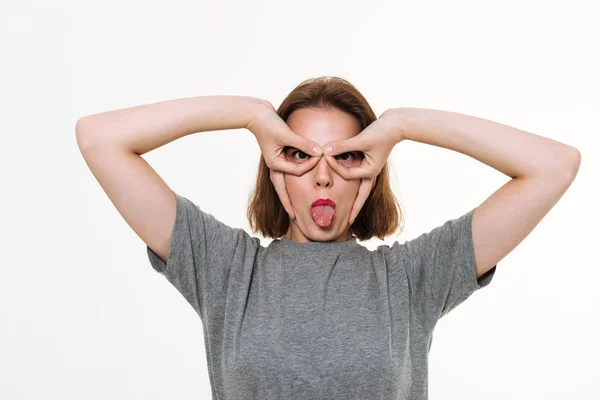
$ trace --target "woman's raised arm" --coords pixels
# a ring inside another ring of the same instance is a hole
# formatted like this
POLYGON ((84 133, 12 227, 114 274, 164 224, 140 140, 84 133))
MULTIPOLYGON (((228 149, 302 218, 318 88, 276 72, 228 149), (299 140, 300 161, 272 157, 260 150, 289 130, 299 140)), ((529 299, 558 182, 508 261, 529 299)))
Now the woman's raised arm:
POLYGON ((120 214, 141 239, 165 262, 168 258, 172 231, 174 226, 176 213, 176 199, 171 189, 141 155, 191 133, 216 130, 244 128, 258 108, 264 107, 264 101, 256 98, 232 96, 206 96, 172 100, 102 113, 81 118, 76 125, 76 138, 81 153, 93 174, 120 214))
POLYGON ((184 98, 165 101, 105 112, 83 117, 76 124, 77 143, 81 149, 96 147, 116 147, 141 155, 189 134, 210 131, 244 128, 252 118, 258 107, 262 108, 267 104, 266 100, 244 96, 215 95, 184 98))

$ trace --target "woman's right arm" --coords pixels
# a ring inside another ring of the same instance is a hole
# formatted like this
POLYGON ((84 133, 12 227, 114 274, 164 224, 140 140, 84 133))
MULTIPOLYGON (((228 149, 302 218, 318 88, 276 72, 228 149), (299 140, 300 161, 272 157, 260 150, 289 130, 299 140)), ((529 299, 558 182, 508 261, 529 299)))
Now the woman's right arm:
POLYGON ((83 117, 76 124, 76 140, 82 156, 98 182, 126 222, 147 245, 166 263, 169 255, 171 236, 176 214, 176 199, 174 193, 151 166, 140 156, 148 152, 189 134, 207 131, 244 128, 258 111, 268 103, 264 100, 252 97, 219 95, 177 99, 106 112, 83 117))
POLYGON ((240 96, 216 95, 184 98, 121 109, 83 117, 76 123, 76 134, 78 146, 82 149, 93 147, 116 147, 141 155, 189 134, 210 131, 244 128, 252 118, 258 107, 264 107, 268 102, 259 98, 240 96))

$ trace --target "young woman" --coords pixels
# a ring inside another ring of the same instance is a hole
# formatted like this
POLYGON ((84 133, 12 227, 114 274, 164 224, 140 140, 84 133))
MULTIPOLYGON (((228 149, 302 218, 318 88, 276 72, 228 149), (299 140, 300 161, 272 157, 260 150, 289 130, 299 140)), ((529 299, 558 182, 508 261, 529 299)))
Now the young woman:
POLYGON ((85 161, 121 215, 147 245, 147 254, 153 268, 164 275, 192 306, 202 320, 213 399, 427 399, 427 360, 436 321, 493 279, 497 263, 515 248, 557 202, 575 177, 581 158, 575 148, 543 137, 478 118, 434 110, 393 108, 377 118, 363 96, 348 82, 342 78, 324 77, 304 81, 289 94, 277 110, 266 100, 237 96, 210 96, 180 99, 87 116, 77 122, 77 140, 85 161), (384 237, 398 230, 402 215, 388 183, 387 159, 393 146, 403 140, 413 140, 455 150, 486 163, 513 178, 479 206, 404 244, 382 245, 372 252, 356 241, 384 237), (192 133, 245 127, 255 135, 262 153, 254 192, 247 213, 253 231, 274 239, 266 248, 242 229, 229 227, 185 197, 173 192, 140 155, 192 133))

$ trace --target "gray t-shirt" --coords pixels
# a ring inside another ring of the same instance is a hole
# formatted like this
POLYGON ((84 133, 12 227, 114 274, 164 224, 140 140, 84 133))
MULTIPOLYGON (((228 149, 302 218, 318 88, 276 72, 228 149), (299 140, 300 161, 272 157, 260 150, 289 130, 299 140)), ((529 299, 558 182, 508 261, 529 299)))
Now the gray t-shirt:
POLYGON ((147 253, 152 267, 164 275, 196 311, 202 322, 213 399, 229 400, 248 399, 315 399, 426 400, 428 390, 428 355, 436 322, 480 288, 490 284, 497 266, 476 280, 471 224, 473 210, 403 244, 383 245, 372 251, 355 241, 298 243, 283 238, 263 247, 257 237, 251 237, 242 229, 229 227, 201 209, 192 201, 176 193, 177 210, 168 259, 166 264, 147 246, 147 253))

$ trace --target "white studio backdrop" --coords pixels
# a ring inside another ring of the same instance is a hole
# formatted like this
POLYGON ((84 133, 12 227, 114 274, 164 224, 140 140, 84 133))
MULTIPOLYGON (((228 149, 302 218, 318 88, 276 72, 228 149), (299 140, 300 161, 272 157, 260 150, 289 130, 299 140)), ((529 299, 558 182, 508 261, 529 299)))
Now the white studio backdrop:
MULTIPOLYGON (((75 122, 85 115, 183 97, 220 94, 245 95, 268 99, 276 107, 297 84, 310 77, 332 75, 346 78, 364 94, 378 116, 391 107, 424 107, 474 115, 548 137, 578 148, 583 155, 579 174, 565 195, 526 239, 499 263, 494 281, 438 322, 429 356, 430 399, 600 399, 599 243, 599 79, 600 7, 595 1, 324 1, 191 1, 153 2, 123 0, 96 2, 54 1, 13 2, 0 6, 0 40, 4 62, 0 63, 0 119, 2 183, 1 238, 3 258, 0 285, 0 399, 209 399, 211 393, 201 321, 184 299, 149 263, 144 243, 123 220, 86 165, 75 142, 75 122)), ((405 140, 391 152, 393 188, 405 215, 405 229, 395 237, 363 243, 369 247, 412 239, 475 207, 511 178, 463 154, 405 140)), ((252 134, 244 129, 196 133, 143 155, 170 187, 225 223, 251 232, 244 214, 261 152, 252 134)))

